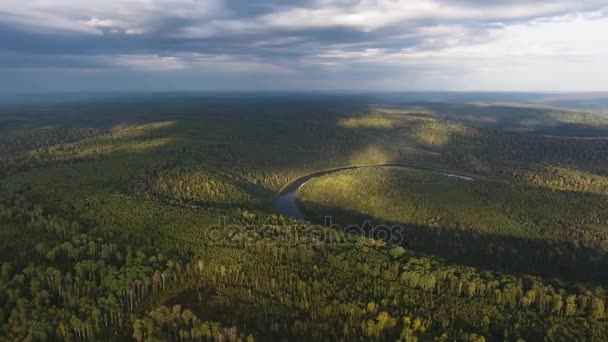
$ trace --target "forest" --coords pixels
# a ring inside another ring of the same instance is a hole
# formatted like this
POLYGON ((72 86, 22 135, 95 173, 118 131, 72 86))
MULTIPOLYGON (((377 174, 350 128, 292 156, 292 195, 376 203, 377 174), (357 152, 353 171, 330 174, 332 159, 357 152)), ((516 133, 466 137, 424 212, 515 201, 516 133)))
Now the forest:
POLYGON ((608 139, 607 117, 577 110, 527 104, 373 101, 356 96, 160 94, 156 96, 108 97, 0 105, 0 341, 246 341, 291 340, 350 341, 356 340, 419 341, 608 341, 608 139), (292 181, 316 172, 350 165, 364 167, 334 172, 310 179, 297 192, 297 203, 307 217, 301 221, 277 213, 275 200, 292 181), (382 239, 366 229, 352 235, 347 228, 367 222, 377 227, 402 227, 403 240, 382 239), (376 165, 408 163, 420 167, 400 170, 376 165))

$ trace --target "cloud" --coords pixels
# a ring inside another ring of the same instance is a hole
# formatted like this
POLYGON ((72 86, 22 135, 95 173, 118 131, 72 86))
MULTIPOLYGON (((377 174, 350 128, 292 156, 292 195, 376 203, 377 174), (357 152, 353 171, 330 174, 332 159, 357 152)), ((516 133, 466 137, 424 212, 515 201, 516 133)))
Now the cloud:
POLYGON ((420 34, 417 46, 401 48, 398 52, 385 49, 369 49, 350 51, 332 50, 316 56, 321 59, 342 59, 366 62, 387 62, 406 63, 417 60, 426 61, 433 59, 465 59, 480 60, 526 58, 558 58, 565 61, 572 57, 608 57, 608 39, 605 34, 608 30, 608 17, 599 17, 585 13, 556 18, 545 18, 528 22, 508 24, 487 28, 481 36, 477 30, 469 30, 460 26, 430 26, 417 29, 420 34))
POLYGON ((180 59, 176 57, 164 57, 156 55, 125 55, 121 56, 116 56, 112 58, 112 63, 109 64, 142 70, 165 71, 180 70, 185 68, 185 63, 180 59))
POLYGON ((93 27, 110 28, 115 26, 114 22, 110 20, 104 20, 96 18, 90 18, 87 22, 86 20, 86 24, 93 27))
POLYGON ((582 7, 573 1, 533 2, 520 2, 498 3, 487 1, 474 3, 427 0, 409 0, 405 1, 385 0, 369 0, 353 1, 331 0, 320 0, 307 7, 299 7, 271 13, 261 18, 262 22, 272 27, 279 27, 296 29, 309 28, 346 27, 369 31, 409 21, 430 20, 497 20, 534 17, 558 13, 569 9, 582 7))
POLYGON ((186 19, 201 20, 221 9, 221 2, 217 0, 198 1, 194 0, 174 0, 170 1, 158 0, 81 0, 77 1, 65 0, 34 0, 30 1, 12 0, 3 0, 0 4, 0 21, 30 31, 53 30, 59 33, 84 34, 100 34, 104 32, 100 28, 112 28, 126 32, 143 32, 155 30, 164 20, 172 19, 186 19))
POLYGON ((418 29, 421 35, 417 45, 396 50, 388 48, 373 48, 342 50, 328 50, 308 58, 310 63, 328 66, 337 66, 341 69, 358 69, 363 65, 390 67, 394 70, 411 71, 428 86, 422 89, 448 87, 452 90, 465 89, 540 90, 603 89, 608 79, 606 75, 596 73, 608 67, 608 39, 605 34, 608 30, 608 17, 598 15, 599 11, 556 17, 551 17, 490 27, 480 35, 478 31, 456 26, 431 26, 418 29))
POLYGON ((265 75, 263 86, 312 88, 461 89, 466 88, 520 90, 568 87, 573 89, 604 88, 608 78, 596 70, 608 68, 608 10, 604 1, 588 0, 527 1, 519 0, 296 0, 287 2, 278 0, 243 1, 235 0, 31 0, 5 0, 0 3, 0 69, 11 72, 12 77, 33 70, 43 78, 45 70, 71 69, 75 76, 79 70, 123 76, 156 73, 177 83, 189 73, 214 76, 198 78, 206 85, 225 84, 220 79, 241 84, 250 77, 265 75))

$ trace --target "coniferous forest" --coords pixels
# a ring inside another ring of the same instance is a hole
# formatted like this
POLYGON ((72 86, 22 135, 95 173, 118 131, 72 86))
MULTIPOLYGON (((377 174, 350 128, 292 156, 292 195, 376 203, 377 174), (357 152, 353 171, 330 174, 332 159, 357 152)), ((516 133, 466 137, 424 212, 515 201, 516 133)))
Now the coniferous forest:
POLYGON ((608 341, 608 124, 608 117, 579 110, 525 104, 383 101, 352 95, 141 94, 137 95, 76 98, 63 101, 0 102, 0 341, 265 341, 272 340, 367 341, 608 341), (288 192, 302 217, 290 217, 278 204, 277 199, 288 192))

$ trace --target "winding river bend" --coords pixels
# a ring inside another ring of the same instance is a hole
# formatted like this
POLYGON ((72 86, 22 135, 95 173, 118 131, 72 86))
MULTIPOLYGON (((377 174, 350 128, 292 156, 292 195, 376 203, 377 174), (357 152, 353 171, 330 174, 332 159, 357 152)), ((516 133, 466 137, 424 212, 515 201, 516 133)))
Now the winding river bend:
POLYGON ((294 180, 285 186, 281 191, 275 201, 275 211, 279 214, 293 219, 302 220, 307 219, 297 203, 297 194, 299 189, 309 181, 316 178, 341 171, 353 169, 376 167, 383 167, 396 169, 428 171, 442 173, 449 177, 459 178, 467 181, 471 181, 482 178, 461 175, 448 170, 413 164, 403 163, 385 163, 387 164, 356 165, 346 166, 323 170, 311 173, 294 180))

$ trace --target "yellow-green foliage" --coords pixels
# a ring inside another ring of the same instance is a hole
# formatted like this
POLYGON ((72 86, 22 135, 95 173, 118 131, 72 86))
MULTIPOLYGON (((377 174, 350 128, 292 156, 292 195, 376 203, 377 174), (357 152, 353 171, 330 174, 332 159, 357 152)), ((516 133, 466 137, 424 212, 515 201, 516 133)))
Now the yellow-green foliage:
POLYGON ((397 119, 383 116, 375 115, 368 115, 370 116, 365 116, 348 118, 341 120, 339 124, 343 127, 348 128, 393 128, 399 125, 400 121, 397 119))
POLYGON ((343 221, 355 216, 372 218, 376 221, 411 224, 437 228, 460 228, 477 232, 533 238, 571 239, 576 235, 579 242, 588 244, 600 242, 604 248, 608 248, 608 233, 598 234, 597 228, 591 229, 591 225, 605 224, 607 217, 608 197, 583 195, 570 192, 552 193, 542 189, 513 185, 501 182, 477 180, 467 181, 437 173, 410 170, 406 171, 376 167, 343 171, 311 180, 300 189, 298 197, 305 207, 321 216, 333 214, 343 221))
POLYGON ((419 142, 432 147, 440 147, 450 143, 454 139, 461 139, 464 137, 474 137, 476 129, 468 128, 462 125, 442 122, 434 120, 432 121, 426 120, 419 122, 415 129, 414 135, 419 142))
POLYGON ((375 131, 385 139, 396 142, 397 139, 391 139, 391 137, 398 137, 403 141, 407 141, 420 147, 426 147, 436 149, 449 144, 456 139, 460 139, 473 137, 478 134, 477 129, 465 126, 457 123, 442 121, 431 117, 423 116, 417 112, 376 109, 367 114, 343 119, 339 122, 339 126, 350 129, 362 129, 371 131, 375 131))
POLYGON ((555 166, 553 167, 547 167, 540 169, 535 169, 522 172, 518 175, 525 181, 533 185, 554 190, 561 190, 583 192, 588 192, 600 194, 608 194, 608 178, 594 174, 582 171, 569 167, 563 167, 555 166))
POLYGON ((180 168, 157 172, 140 180, 144 187, 141 190, 155 196, 167 199, 173 199, 179 202, 206 205, 227 205, 248 204, 256 201, 255 197, 241 186, 237 182, 234 178, 214 173, 201 169, 188 168, 184 169, 180 168))
POLYGON ((395 151, 383 147, 378 145, 371 145, 361 150, 354 152, 350 159, 350 165, 367 165, 389 163, 395 159, 395 151))
MULTIPOLYGON (((444 175, 411 170, 407 171, 382 168, 364 168, 345 171, 315 179, 307 183, 298 193, 298 198, 306 205, 330 209, 340 209, 362 214, 386 222, 397 222, 435 227, 457 227, 473 223, 469 216, 476 208, 477 202, 472 193, 465 188, 471 184, 462 180, 450 179, 444 175)), ((486 215, 477 215, 476 229, 496 232, 499 218, 494 207, 490 206, 486 208, 486 215)), ((510 230, 524 229, 516 222, 503 216, 505 226, 511 226, 510 230)))
POLYGON ((152 134, 156 131, 166 130, 175 126, 177 121, 171 120, 169 121, 156 121, 147 123, 139 124, 119 124, 112 127, 111 132, 112 137, 140 137, 152 134))
MULTIPOLYGON (((145 124, 123 124, 114 126, 109 133, 95 138, 81 141, 66 145, 62 145, 56 146, 44 151, 43 157, 55 160, 85 158, 90 158, 113 153, 141 153, 167 145, 173 141, 171 137, 158 135, 163 130, 171 127, 176 123, 172 121, 164 121, 160 122, 153 122, 145 124)), ((39 151, 33 151, 31 156, 40 158, 39 151)))

